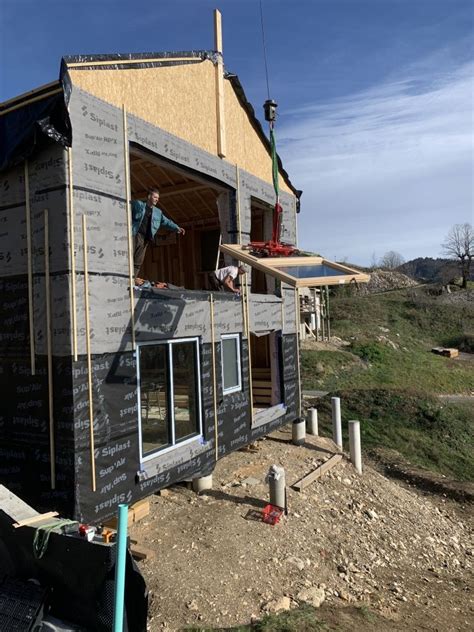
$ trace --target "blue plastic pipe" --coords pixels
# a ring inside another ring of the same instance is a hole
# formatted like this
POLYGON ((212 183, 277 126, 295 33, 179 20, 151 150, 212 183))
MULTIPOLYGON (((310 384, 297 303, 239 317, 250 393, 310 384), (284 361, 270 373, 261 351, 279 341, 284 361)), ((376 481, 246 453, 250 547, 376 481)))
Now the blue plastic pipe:
POLYGON ((128 505, 124 504, 120 504, 118 514, 118 524, 116 550, 115 581, 113 632, 123 632, 124 612, 125 577, 126 563, 127 539, 128 515, 128 505))

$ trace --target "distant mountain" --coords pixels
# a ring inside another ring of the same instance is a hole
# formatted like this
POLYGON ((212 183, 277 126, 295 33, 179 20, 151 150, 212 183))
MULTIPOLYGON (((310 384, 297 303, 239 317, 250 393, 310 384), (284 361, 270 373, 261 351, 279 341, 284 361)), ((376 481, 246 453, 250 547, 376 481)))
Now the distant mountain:
POLYGON ((460 272, 459 267, 456 262, 448 259, 440 258, 420 257, 404 263, 395 270, 415 279, 434 282, 446 283, 460 276, 460 272))

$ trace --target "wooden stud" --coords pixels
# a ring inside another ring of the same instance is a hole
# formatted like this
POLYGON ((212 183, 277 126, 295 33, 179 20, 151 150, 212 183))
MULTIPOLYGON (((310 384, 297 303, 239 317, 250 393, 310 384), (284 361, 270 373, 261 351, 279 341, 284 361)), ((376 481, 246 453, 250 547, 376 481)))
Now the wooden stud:
POLYGON ((106 66, 127 65, 134 64, 138 65, 143 63, 166 62, 171 63, 185 61, 193 61, 200 62, 202 59, 191 56, 183 56, 181 57, 159 57, 149 58, 113 60, 98 61, 78 62, 72 62, 67 64, 67 68, 76 68, 94 66, 106 66))
POLYGON ((301 385, 300 352, 299 338, 300 336, 300 316, 299 293, 298 288, 295 288, 295 311, 296 327, 296 331, 297 363, 298 387, 298 417, 301 417, 301 385))
POLYGON ((222 158, 226 156, 225 120, 224 76, 224 69, 222 57, 222 19, 220 11, 216 9, 214 12, 214 23, 215 49, 218 54, 218 60, 215 66, 216 88, 217 133, 217 141, 218 155, 222 158))
POLYGON ((54 420, 53 379, 52 352, 51 319, 51 303, 50 280, 49 251, 49 216, 48 209, 44 209, 44 245, 45 263, 44 267, 45 279, 46 325, 47 359, 48 387, 49 434, 50 452, 50 467, 51 489, 55 490, 56 484, 55 451, 54 420))
POLYGON ((215 459, 218 460, 218 424, 217 401, 217 386, 216 365, 215 342, 214 312, 214 299, 211 292, 210 297, 210 314, 211 336, 212 360, 213 384, 213 396, 215 435, 215 459))
POLYGON ((73 188, 72 154, 72 149, 68 148, 68 179, 69 177, 68 188, 69 220, 70 226, 70 247, 71 269, 71 312, 73 344, 73 357, 74 361, 77 361, 77 316, 76 312, 77 308, 76 301, 76 275, 75 252, 75 216, 74 211, 73 188))
POLYGON ((82 217, 83 241, 84 265, 84 286, 85 308, 85 322, 86 348, 88 372, 88 386, 89 408, 90 438, 91 477, 91 488, 94 493, 96 489, 95 454, 94 419, 92 379, 92 366, 91 355, 90 332, 89 309, 88 265, 87 244, 87 219, 84 214, 82 217))
POLYGON ((129 273, 130 316, 131 324, 132 349, 135 351, 136 347, 134 313, 134 295, 133 291, 134 281, 134 267, 132 233, 131 224, 131 217, 130 204, 131 200, 130 181, 129 155, 128 144, 127 112, 124 104, 122 108, 123 114, 123 132, 124 152, 125 174, 126 201, 125 208, 128 238, 128 251, 129 273))
POLYGON ((33 289, 32 255, 31 230, 31 216, 30 199, 29 178, 28 163, 25 159, 24 168, 25 192, 26 231, 27 243, 28 288, 29 322, 30 352, 30 357, 31 375, 35 375, 35 341, 34 322, 33 289))
POLYGON ((59 515, 56 511, 51 511, 46 513, 36 515, 31 517, 24 520, 19 521, 13 524, 14 529, 19 527, 28 526, 35 524, 44 520, 49 520, 59 515))
POLYGON ((317 468, 312 472, 296 482, 291 487, 297 491, 301 491, 307 487, 313 482, 318 479, 324 474, 331 469, 336 465, 343 459, 341 454, 334 455, 327 461, 317 468))
MULTIPOLYGON (((251 423, 253 423, 253 402, 252 379, 252 368, 251 345, 250 317, 249 308, 249 294, 251 294, 251 291, 249 291, 249 287, 246 283, 246 308, 247 330, 248 357, 249 374, 250 396, 251 423)), ((247 273, 245 276, 247 282, 247 273)))

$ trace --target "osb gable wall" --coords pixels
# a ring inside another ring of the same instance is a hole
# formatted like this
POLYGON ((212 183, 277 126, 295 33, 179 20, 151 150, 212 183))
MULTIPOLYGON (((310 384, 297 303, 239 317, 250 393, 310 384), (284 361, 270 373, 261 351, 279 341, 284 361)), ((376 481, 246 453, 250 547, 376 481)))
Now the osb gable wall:
MULTIPOLYGON (((83 70, 70 68, 69 73, 73 84, 118 107, 126 106, 127 111, 217 156, 216 69, 211 60, 205 60, 198 63, 138 69, 83 70)), ((224 81, 226 153, 225 161, 234 164, 265 181, 271 183, 271 160, 268 152, 251 123, 230 82, 224 81)), ((292 192, 280 176, 280 186, 283 191, 292 192)))

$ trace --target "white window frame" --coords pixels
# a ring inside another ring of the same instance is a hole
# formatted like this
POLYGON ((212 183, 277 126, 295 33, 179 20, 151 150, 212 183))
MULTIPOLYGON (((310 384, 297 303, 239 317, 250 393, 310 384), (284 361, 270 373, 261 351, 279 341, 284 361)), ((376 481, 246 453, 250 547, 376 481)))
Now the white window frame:
POLYGON ((199 338, 197 337, 187 338, 171 339, 150 341, 137 343, 136 354, 137 378, 138 418, 140 464, 151 460, 187 444, 201 440, 203 436, 202 417, 201 369, 200 367, 199 338), (150 452, 143 454, 141 395, 140 354, 140 348, 147 346, 157 346, 160 345, 167 345, 168 358, 170 378, 170 388, 169 393, 172 404, 170 412, 171 418, 171 444, 161 448, 157 448, 150 452), (176 442, 175 433, 174 404, 174 388, 173 359, 172 348, 174 344, 185 343, 193 342, 195 345, 197 395, 198 432, 190 437, 184 440, 176 442))
POLYGON ((226 395, 233 393, 238 392, 242 390, 242 383, 241 360, 241 338, 239 333, 235 333, 231 334, 225 334, 221 335, 221 373, 223 390, 223 394, 226 395), (237 349, 238 385, 225 389, 224 386, 224 359, 223 346, 222 342, 227 339, 236 339, 237 343, 236 347, 237 349))

